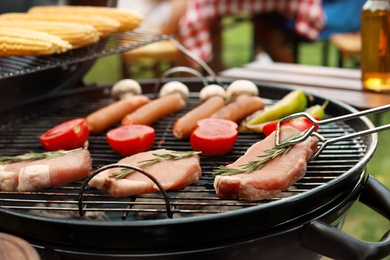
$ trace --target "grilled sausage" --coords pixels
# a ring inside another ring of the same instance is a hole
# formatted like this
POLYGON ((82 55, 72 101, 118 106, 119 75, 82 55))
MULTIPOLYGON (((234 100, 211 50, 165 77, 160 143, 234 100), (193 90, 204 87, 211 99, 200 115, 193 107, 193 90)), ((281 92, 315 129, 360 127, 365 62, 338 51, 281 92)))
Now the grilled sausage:
POLYGON ((256 96, 248 96, 244 95, 237 98, 234 102, 230 103, 219 110, 210 116, 213 118, 218 118, 230 120, 236 122, 243 120, 247 116, 259 110, 264 108, 264 102, 260 97, 256 96))
POLYGON ((147 104, 139 108, 133 112, 126 115, 122 120, 122 125, 137 124, 150 125, 152 124, 161 118, 176 112, 180 110, 186 106, 186 102, 179 93, 174 93, 167 95, 154 100, 147 104))
POLYGON ((214 96, 209 98, 201 104, 187 113, 176 121, 173 127, 173 134, 175 138, 180 139, 184 139, 189 138, 192 132, 197 126, 197 121, 208 117, 220 109, 225 106, 224 98, 220 96, 214 96))
POLYGON ((96 134, 121 121, 125 115, 134 111, 138 108, 150 102, 150 100, 147 96, 141 95, 137 95, 117 101, 94 112, 87 116, 86 119, 89 129, 92 134, 96 134))

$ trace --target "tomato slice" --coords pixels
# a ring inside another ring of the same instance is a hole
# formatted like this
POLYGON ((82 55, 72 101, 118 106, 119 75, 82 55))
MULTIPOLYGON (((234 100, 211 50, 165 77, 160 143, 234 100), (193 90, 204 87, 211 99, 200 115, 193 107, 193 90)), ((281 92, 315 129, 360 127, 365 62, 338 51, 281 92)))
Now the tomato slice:
POLYGON ((238 136, 238 127, 237 123, 229 120, 213 118, 207 118, 198 121, 197 124, 198 125, 191 135, 190 140, 191 147, 195 151, 200 151, 204 154, 210 156, 215 156, 227 154, 228 152, 232 150, 238 136))
POLYGON ((152 127, 145 125, 138 125, 125 125, 111 130, 107 132, 106 137, 107 141, 111 148, 111 149, 122 156, 129 156, 137 153, 146 151, 151 149, 155 139, 155 131, 152 127))
POLYGON ((84 118, 77 118, 65 122, 58 125, 50 129, 46 132, 40 136, 40 141, 46 150, 50 151, 65 150, 69 150, 78 148, 83 147, 89 136, 89 131, 87 123, 84 118))
MULTIPOLYGON (((304 117, 301 118, 296 118, 286 121, 281 124, 281 126, 290 126, 295 128, 303 132, 304 131, 312 127, 313 126, 315 126, 315 131, 317 131, 319 126, 311 122, 308 118, 304 117)), ((277 125, 279 121, 280 120, 276 120, 265 124, 263 127, 263 133, 267 136, 269 135, 276 130, 277 125)), ((318 120, 320 119, 316 116, 312 116, 316 119, 318 120)))

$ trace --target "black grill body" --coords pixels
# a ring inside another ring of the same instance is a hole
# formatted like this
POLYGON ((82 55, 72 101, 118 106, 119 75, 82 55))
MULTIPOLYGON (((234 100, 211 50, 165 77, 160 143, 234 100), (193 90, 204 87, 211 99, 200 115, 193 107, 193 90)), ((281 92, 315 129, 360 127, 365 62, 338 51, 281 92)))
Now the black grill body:
MULTIPOLYGON (((41 254, 56 254, 73 259, 105 259, 111 257, 123 257, 127 259, 151 258, 160 259, 181 259, 185 257, 225 257, 229 259, 252 259, 262 251, 261 256, 278 259, 288 255, 315 258, 319 255, 296 244, 300 239, 301 229, 307 224, 315 220, 320 220, 339 228, 348 209, 357 198, 366 178, 365 166, 375 149, 376 134, 340 142, 328 146, 316 160, 310 162, 305 176, 280 196, 261 201, 223 200, 216 197, 211 173, 216 167, 233 162, 253 144, 265 137, 255 133, 240 133, 235 146, 228 155, 216 157, 201 156, 202 177, 198 182, 180 190, 168 192, 174 219, 167 218, 164 199, 161 194, 157 193, 119 199, 111 197, 104 192, 93 189, 86 189, 83 201, 86 213, 96 213, 104 215, 105 219, 79 218, 77 205, 81 182, 72 183, 63 187, 24 193, 0 192, 0 213, 2 230, 22 236, 41 249, 41 254), (279 254, 274 255, 283 244, 286 250, 279 254), (50 217, 41 212, 51 212, 50 217)), ((114 101, 110 95, 110 86, 78 88, 47 97, 1 112, 0 131, 0 155, 18 155, 31 151, 44 152, 39 142, 39 136, 53 126, 73 118, 82 117, 114 101)), ((173 123, 182 115, 199 104, 198 92, 203 86, 198 82, 188 78, 179 80, 187 84, 192 91, 184 110, 156 122, 153 126, 156 130, 156 141, 152 149, 164 148, 182 151, 192 150, 188 140, 176 140, 172 134, 173 123)), ((117 162, 121 157, 109 148, 103 133, 89 137, 89 147, 95 169, 117 162)), ((367 129, 373 125, 366 119, 362 118, 320 127, 319 132, 328 138, 367 129)), ((272 104, 288 93, 291 89, 258 84, 260 92, 267 104, 272 104)), ((347 105, 331 101, 327 109, 327 116, 338 116, 356 111, 347 105)), ((155 81, 143 81, 143 91, 152 98, 158 98, 154 91, 155 81)), ((322 104, 325 100, 320 97, 313 97, 311 103, 322 104)))

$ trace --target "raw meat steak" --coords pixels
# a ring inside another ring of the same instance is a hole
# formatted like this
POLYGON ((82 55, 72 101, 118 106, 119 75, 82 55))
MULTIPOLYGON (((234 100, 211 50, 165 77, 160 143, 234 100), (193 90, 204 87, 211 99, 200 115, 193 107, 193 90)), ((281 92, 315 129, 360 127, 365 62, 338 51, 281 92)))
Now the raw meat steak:
MULTIPOLYGON (((288 153, 280 155, 274 159, 265 164, 263 168, 247 173, 240 173, 235 175, 225 176, 217 175, 214 181, 214 185, 218 198, 241 198, 247 200, 262 200, 277 195, 286 190, 297 181, 305 175, 307 163, 315 152, 317 148, 318 139, 310 137, 303 142, 294 145, 288 153)), ((265 150, 271 149, 275 147, 275 132, 263 140, 256 143, 249 148, 245 154, 227 167, 232 168, 239 168, 251 161, 259 160, 258 156, 263 155, 265 150)), ((292 127, 283 127, 281 132, 283 140, 300 132, 292 127)))
POLYGON ((52 187, 58 187, 68 183, 80 180, 88 176, 92 170, 92 160, 89 151, 86 149, 80 149, 74 151, 68 152, 64 155, 58 157, 47 159, 32 160, 0 164, 0 190, 7 191, 34 191, 52 187))
MULTIPOLYGON (((190 157, 178 160, 165 160, 149 166, 141 167, 144 171, 154 176, 164 188, 166 190, 174 190, 182 188, 196 182, 200 178, 202 173, 200 165, 200 160, 198 155, 195 154, 190 157)), ((122 169, 118 168, 114 168, 103 171, 90 180, 89 186, 108 191, 113 197, 125 197, 160 191, 153 181, 141 173, 135 171, 123 178, 119 179, 113 176, 113 174, 117 173, 122 169)), ((160 149, 140 153, 121 159, 117 164, 125 164, 131 166, 137 167, 141 161, 157 158, 152 154, 170 154, 175 153, 175 151, 160 149)))

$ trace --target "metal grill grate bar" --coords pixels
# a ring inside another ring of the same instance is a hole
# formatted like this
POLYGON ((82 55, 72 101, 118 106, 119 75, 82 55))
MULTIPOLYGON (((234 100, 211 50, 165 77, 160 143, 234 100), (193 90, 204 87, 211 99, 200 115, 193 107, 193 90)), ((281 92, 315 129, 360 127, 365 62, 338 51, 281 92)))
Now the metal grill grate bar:
POLYGON ((0 79, 22 75, 55 68, 61 66, 65 66, 98 58, 114 54, 122 53, 144 45, 163 40, 169 39, 169 36, 162 36, 149 33, 135 32, 125 32, 123 33, 117 33, 113 34, 107 38, 103 39, 96 43, 86 47, 72 50, 62 54, 47 56, 2 57, 0 57, 0 79))
MULTIPOLYGON (((189 217, 195 215, 212 214, 261 205, 305 192, 325 184, 341 175, 356 164, 364 154, 366 147, 360 139, 348 140, 330 146, 314 161, 309 163, 306 175, 293 186, 279 196, 262 201, 251 202, 239 200, 221 200, 216 197, 211 172, 221 164, 227 164, 234 161, 246 151, 248 147, 261 138, 260 134, 248 133, 240 133, 236 146, 230 154, 223 157, 201 157, 201 163, 203 175, 199 181, 181 190, 168 192, 170 202, 173 208, 174 217, 189 217)), ((82 117, 96 110, 96 108, 114 101, 109 97, 105 96, 100 99, 92 101, 87 99, 82 104, 76 103, 66 103, 66 107, 62 104, 36 114, 30 114, 9 123, 0 126, 0 155, 16 155, 25 153, 29 151, 44 152, 39 142, 39 135, 54 125, 78 116, 82 117)), ((165 203, 160 193, 150 194, 123 199, 113 198, 101 191, 94 189, 86 189, 83 202, 86 212, 103 212, 112 220, 124 218, 133 219, 165 218, 165 203)), ((67 211, 76 212, 79 188, 81 187, 81 182, 76 182, 63 187, 34 192, 0 192, 0 208, 25 212, 29 214, 39 214, 39 211, 67 211)), ((184 151, 191 150, 189 142, 179 141, 174 139, 171 132, 171 127, 178 116, 195 107, 199 102, 197 98, 191 97, 188 101, 187 110, 175 115, 169 116, 153 125, 156 130, 156 143, 153 149, 164 148, 184 151)), ((91 136, 89 149, 93 158, 94 168, 117 162, 121 157, 114 153, 107 145, 104 134, 96 136, 91 136)), ((333 123, 319 128, 320 133, 329 138, 336 134, 340 135, 355 131, 344 123, 333 123)))

